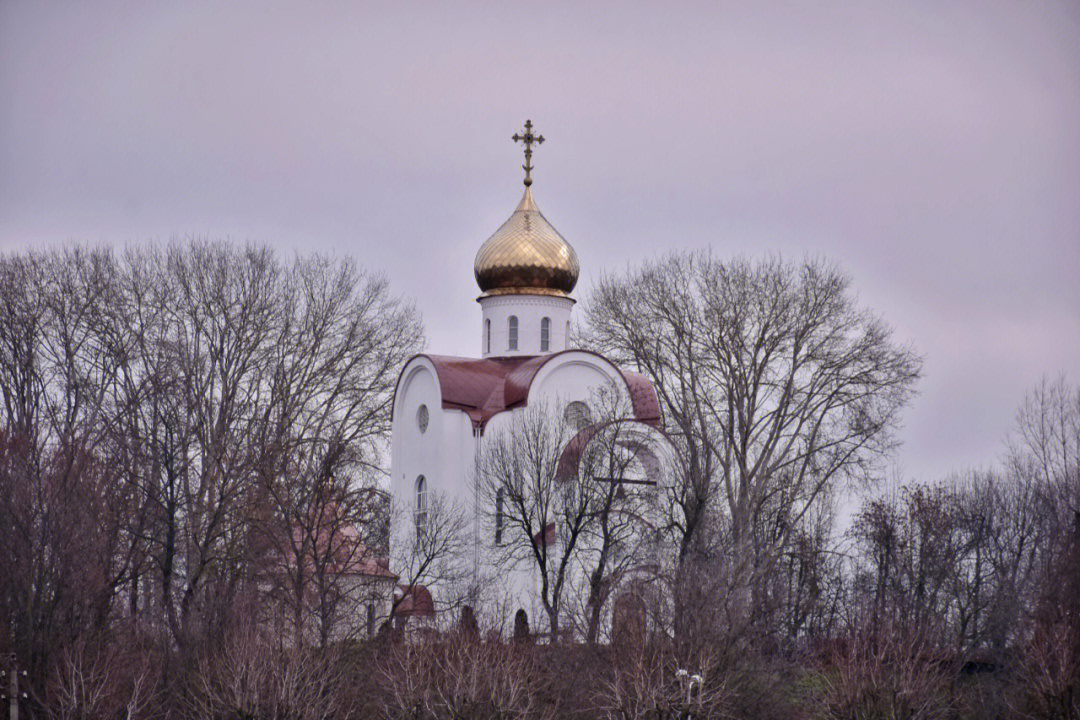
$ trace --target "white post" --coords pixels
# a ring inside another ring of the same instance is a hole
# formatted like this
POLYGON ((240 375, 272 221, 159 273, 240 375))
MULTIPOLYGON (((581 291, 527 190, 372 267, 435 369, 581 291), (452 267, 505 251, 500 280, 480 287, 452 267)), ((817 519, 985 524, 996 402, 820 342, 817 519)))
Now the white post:
POLYGON ((18 720, 19 712, 19 701, 18 670, 16 666, 16 661, 15 654, 11 653, 8 657, 7 669, 0 672, 0 679, 4 673, 8 675, 7 697, 9 706, 9 720, 18 720))

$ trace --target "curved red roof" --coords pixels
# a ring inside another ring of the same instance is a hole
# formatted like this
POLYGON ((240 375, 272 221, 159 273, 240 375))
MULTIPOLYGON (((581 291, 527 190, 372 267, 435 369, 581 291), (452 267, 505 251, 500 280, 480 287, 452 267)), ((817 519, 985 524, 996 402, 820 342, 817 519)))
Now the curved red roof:
POLYGON ((395 600, 398 604, 394 611, 394 615, 402 617, 410 617, 414 616, 427 617, 434 615, 435 608, 432 595, 429 589, 422 585, 411 586, 407 585, 399 585, 395 600))
MULTIPOLYGON (((576 477, 584 450, 597 434, 606 428, 625 423, 643 422, 639 420, 626 418, 591 424, 581 430, 568 442, 559 458, 556 473, 556 480, 567 480, 576 477)), ((657 429, 666 442, 671 443, 671 438, 662 429, 651 423, 642 423, 657 429)), ((647 462, 645 455, 639 455, 648 468, 652 467, 655 474, 655 467, 647 462)))
MULTIPOLYGON (((568 352, 587 353, 614 365, 601 355, 587 350, 566 350, 545 355, 479 359, 425 354, 418 356, 427 358, 435 367, 441 389, 443 407, 462 410, 470 416, 474 427, 484 428, 491 417, 500 412, 526 404, 530 387, 541 367, 554 358, 568 352)), ((658 428, 661 418, 656 392, 648 378, 638 373, 619 370, 630 394, 635 419, 658 428)))

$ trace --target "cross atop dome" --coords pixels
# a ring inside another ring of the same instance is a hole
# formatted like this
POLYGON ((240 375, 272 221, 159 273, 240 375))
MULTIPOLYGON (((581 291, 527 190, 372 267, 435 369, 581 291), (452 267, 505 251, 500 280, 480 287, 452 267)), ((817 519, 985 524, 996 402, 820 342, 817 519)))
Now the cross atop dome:
POLYGON ((524 192, 520 202, 511 216, 481 247, 477 254, 474 265, 475 276, 482 293, 480 300, 494 296, 545 296, 568 298, 579 277, 578 257, 572 246, 556 231, 539 210, 532 196, 531 159, 534 145, 544 143, 544 136, 534 133, 531 120, 526 120, 523 133, 514 133, 512 140, 524 143, 525 165, 524 192))
POLYGON ((531 173, 532 167, 531 163, 532 149, 532 144, 541 145, 544 141, 543 135, 534 135, 532 131, 532 124, 530 119, 527 119, 524 126, 525 128, 524 133, 516 133, 512 136, 512 140, 516 142, 522 142, 524 146, 525 163, 522 167, 525 171, 524 185, 527 187, 532 184, 531 173))

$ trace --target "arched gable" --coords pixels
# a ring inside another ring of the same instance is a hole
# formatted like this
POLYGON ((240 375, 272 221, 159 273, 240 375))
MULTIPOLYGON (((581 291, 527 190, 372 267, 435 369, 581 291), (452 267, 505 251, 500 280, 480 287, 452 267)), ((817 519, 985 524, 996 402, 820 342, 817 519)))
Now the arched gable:
POLYGON ((419 385, 425 385, 429 384, 434 387, 433 397, 438 398, 443 396, 442 383, 436 366, 427 355, 416 355, 407 362, 400 373, 395 389, 391 407, 391 419, 392 423, 400 418, 405 403, 413 393, 409 391, 419 385))
POLYGON ((617 367, 601 355, 576 350, 561 353, 544 363, 531 376, 527 387, 525 405, 544 397, 551 398, 558 396, 568 399, 587 399, 597 388, 605 386, 629 399, 629 389, 617 367))

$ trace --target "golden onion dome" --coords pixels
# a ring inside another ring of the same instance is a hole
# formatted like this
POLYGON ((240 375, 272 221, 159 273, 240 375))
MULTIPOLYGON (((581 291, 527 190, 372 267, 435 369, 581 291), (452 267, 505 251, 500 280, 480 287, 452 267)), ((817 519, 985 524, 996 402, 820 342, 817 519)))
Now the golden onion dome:
POLYGON ((511 216, 480 248, 475 259, 474 270, 476 280, 483 293, 481 297, 511 294, 532 294, 566 296, 574 289, 579 275, 579 261, 573 248, 550 224, 536 206, 528 182, 523 197, 511 216))

